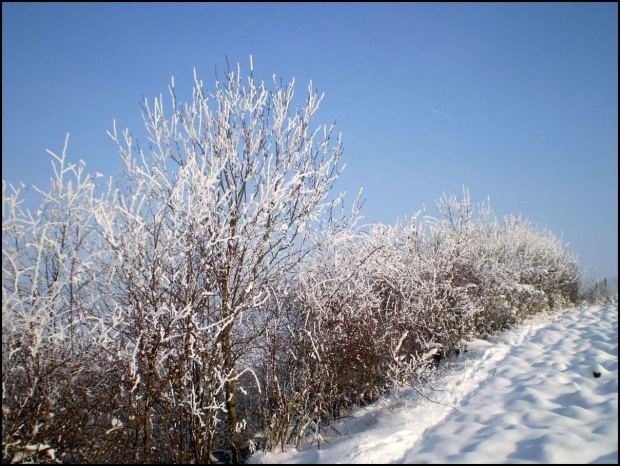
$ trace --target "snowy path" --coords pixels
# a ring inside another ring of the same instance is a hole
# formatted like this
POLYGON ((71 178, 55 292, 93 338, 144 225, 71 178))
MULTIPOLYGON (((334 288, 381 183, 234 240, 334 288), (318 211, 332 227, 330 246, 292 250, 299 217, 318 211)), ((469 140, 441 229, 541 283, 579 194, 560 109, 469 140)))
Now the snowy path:
POLYGON ((316 444, 278 454, 256 454, 251 462, 274 463, 609 463, 618 463, 618 308, 614 306, 574 309, 550 316, 537 316, 517 328, 504 332, 492 342, 478 341, 471 343, 469 352, 451 363, 445 376, 432 384, 437 391, 427 393, 435 400, 458 409, 453 409, 427 401, 411 392, 402 395, 399 399, 387 398, 354 413, 353 418, 337 426, 340 435, 335 434, 317 450, 316 444), (597 379, 593 372, 602 374, 597 379))

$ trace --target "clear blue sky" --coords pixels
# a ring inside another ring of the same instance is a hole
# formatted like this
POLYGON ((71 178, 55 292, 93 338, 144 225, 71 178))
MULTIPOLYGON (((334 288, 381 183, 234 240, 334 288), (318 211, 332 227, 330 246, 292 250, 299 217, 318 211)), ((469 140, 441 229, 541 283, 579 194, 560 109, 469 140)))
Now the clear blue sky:
POLYGON ((611 277, 618 273, 618 4, 262 4, 258 3, 170 4, 2 4, 2 179, 48 186, 51 166, 45 148, 60 152, 66 132, 71 132, 69 156, 84 159, 90 169, 110 175, 121 166, 114 143, 105 135, 115 117, 120 128, 128 127, 139 136, 143 130, 140 101, 166 92, 172 75, 182 98, 190 97, 194 66, 207 86, 212 88, 215 67, 224 68, 226 56, 247 71, 252 54, 256 76, 269 80, 274 72, 286 82, 295 76, 297 96, 303 96, 309 79, 327 95, 315 119, 316 125, 336 121, 344 139, 346 168, 339 186, 354 195, 361 184, 365 187, 365 220, 391 223, 432 203, 443 193, 459 193, 465 184, 477 203, 489 196, 498 215, 518 213, 562 236, 580 257, 582 266, 611 277))

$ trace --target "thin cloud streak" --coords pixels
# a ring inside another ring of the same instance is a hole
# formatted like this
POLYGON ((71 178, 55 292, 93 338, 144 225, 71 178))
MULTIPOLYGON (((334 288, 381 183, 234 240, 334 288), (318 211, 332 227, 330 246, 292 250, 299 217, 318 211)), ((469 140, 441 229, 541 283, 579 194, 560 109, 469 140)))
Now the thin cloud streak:
POLYGON ((434 109, 430 109, 430 111, 445 118, 451 119, 456 121, 466 126, 482 131, 488 131, 483 128, 475 125, 470 124, 463 120, 453 116, 440 111, 434 109))
POLYGON ((452 116, 442 112, 438 111, 434 109, 431 109, 432 112, 445 117, 453 119, 457 119, 456 118, 452 116))

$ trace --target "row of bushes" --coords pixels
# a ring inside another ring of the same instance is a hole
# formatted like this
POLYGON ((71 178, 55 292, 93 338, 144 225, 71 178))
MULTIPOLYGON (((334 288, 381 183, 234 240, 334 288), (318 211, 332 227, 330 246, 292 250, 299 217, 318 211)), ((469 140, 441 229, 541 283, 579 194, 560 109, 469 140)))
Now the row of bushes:
POLYGON ((463 349, 469 339, 480 338, 513 325, 529 315, 575 304, 579 299, 580 275, 576 259, 551 232, 540 229, 517 217, 508 216, 501 224, 484 205, 475 217, 473 205, 466 190, 462 198, 443 196, 438 203, 441 218, 419 217, 393 226, 374 224, 367 233, 344 232, 332 237, 298 271, 287 295, 280 298, 270 331, 270 344, 256 360, 253 354, 246 364, 260 363, 265 410, 256 418, 252 402, 246 416, 255 419, 255 429, 264 437, 266 450, 285 443, 298 444, 308 434, 319 436, 321 427, 340 417, 346 407, 371 400, 397 384, 411 384, 429 377, 440 358, 463 349))
POLYGON ((357 210, 349 217, 336 214, 342 195, 330 199, 332 186, 340 174, 341 140, 332 136, 334 126, 311 132, 309 123, 321 100, 310 84, 305 107, 293 105, 293 82, 284 87, 274 76, 274 91, 250 76, 245 82, 231 68, 210 94, 196 76, 192 103, 180 106, 171 85, 172 111, 166 116, 161 98, 143 104, 149 151, 144 152, 128 131, 110 133, 126 166, 102 191, 82 163, 70 164, 65 156, 52 153, 54 174, 50 191, 35 190, 41 197, 35 209, 26 210, 21 189, 3 183, 2 316, 2 462, 146 463, 239 462, 253 448, 273 449, 298 444, 309 435, 320 443, 322 430, 352 406, 365 403, 400 383, 414 384, 434 373, 437 359, 460 349, 470 337, 481 337, 515 323, 531 313, 554 309, 577 302, 580 278, 576 259, 553 234, 514 216, 498 221, 487 204, 476 210, 468 194, 439 198, 437 219, 419 214, 402 223, 356 228, 357 210))
MULTIPOLYGON (((222 346, 206 327, 199 341, 187 341, 191 325, 201 325, 189 313, 165 316, 143 315, 138 320, 113 323, 114 313, 85 330, 88 320, 98 320, 88 314, 64 315, 66 331, 58 333, 47 326, 64 324, 57 320, 16 320, 14 297, 6 294, 3 304, 3 461, 36 456, 38 461, 89 462, 173 462, 230 460, 230 437, 248 453, 253 448, 273 449, 298 444, 310 434, 320 443, 320 432, 352 406, 368 402, 399 384, 415 384, 432 374, 439 358, 463 349, 469 339, 482 337, 519 322, 528 315, 577 303, 580 280, 576 259, 551 232, 537 228, 521 218, 509 216, 500 223, 485 204, 476 212, 466 190, 462 198, 443 196, 438 202, 439 218, 418 215, 394 226, 374 224, 366 231, 346 229, 326 234, 315 250, 291 270, 283 286, 269 289, 232 335, 231 345, 235 360, 240 425, 232 435, 226 412, 226 376, 216 364, 221 358, 222 346), (138 341, 130 337, 138 324, 144 327, 138 341), (177 326, 176 333, 163 328, 177 326)), ((91 303, 110 309, 112 303, 91 303)))

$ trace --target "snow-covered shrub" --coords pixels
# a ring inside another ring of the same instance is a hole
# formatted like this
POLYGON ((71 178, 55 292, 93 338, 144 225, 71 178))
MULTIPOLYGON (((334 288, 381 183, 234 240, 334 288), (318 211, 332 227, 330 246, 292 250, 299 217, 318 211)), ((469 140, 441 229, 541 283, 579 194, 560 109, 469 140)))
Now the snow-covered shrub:
MULTIPOLYGON (((383 310, 390 315, 390 320, 400 336, 406 334, 399 346, 403 352, 418 361, 420 371, 427 365, 430 352, 434 355, 433 361, 459 347, 462 341, 471 331, 471 322, 476 310, 471 295, 478 286, 475 265, 470 257, 472 228, 469 222, 470 212, 456 210, 457 219, 451 216, 437 220, 416 214, 411 220, 391 226, 375 225, 370 230, 368 241, 379 250, 367 267, 375 290, 381 295, 383 310)), ((444 199, 448 208, 460 207, 454 199, 444 199)))
POLYGON ((116 376, 111 372, 119 364, 105 352, 110 349, 108 331, 101 291, 109 276, 103 266, 106 249, 97 231, 93 210, 101 201, 94 197, 95 183, 84 171, 84 163, 72 164, 65 159, 68 136, 61 156, 51 153, 54 174, 49 191, 35 190, 39 200, 34 212, 25 208, 20 188, 9 186, 3 181, 2 268, 2 421, 3 461, 10 460, 20 452, 32 460, 33 454, 28 449, 29 445, 47 445, 41 459, 49 461, 70 458, 84 459, 84 449, 97 443, 101 429, 96 428, 102 417, 100 405, 105 404, 111 409, 110 395, 115 390, 116 376))
POLYGON ((387 352, 382 352, 382 342, 389 336, 390 326, 381 321, 378 302, 363 275, 362 264, 371 252, 359 250, 353 233, 344 231, 330 236, 297 270, 287 297, 278 303, 278 327, 270 330, 272 341, 268 358, 270 365, 260 372, 266 379, 267 401, 274 409, 268 416, 265 428, 267 449, 289 442, 298 444, 311 429, 318 436, 322 427, 341 414, 343 408, 378 394, 385 374, 387 352))
POLYGON ((463 340, 475 336, 482 336, 514 324, 528 315, 574 303, 580 279, 576 257, 567 251, 561 241, 549 231, 539 229, 520 218, 508 216, 501 225, 487 202, 475 208, 470 198, 468 190, 464 189, 462 198, 443 195, 437 202, 439 218, 417 215, 410 220, 393 226, 373 225, 366 240, 377 252, 367 264, 374 289, 380 294, 384 311, 392 314, 391 320, 401 333, 408 332, 401 345, 407 354, 416 355, 422 363, 427 348, 434 348, 438 356, 460 349, 463 340))
POLYGON ((519 217, 507 216, 501 225, 496 221, 490 225, 485 254, 487 258, 482 269, 484 279, 482 302, 483 316, 488 331, 503 328, 516 322, 528 315, 543 311, 556 309, 576 302, 580 277, 575 256, 566 250, 560 239, 548 231, 539 229, 519 217))
POLYGON ((618 298, 618 292, 617 279, 607 279, 609 278, 598 279, 594 278, 589 271, 583 271, 579 289, 579 300, 590 305, 595 304, 603 305, 609 303, 617 302, 618 298))

